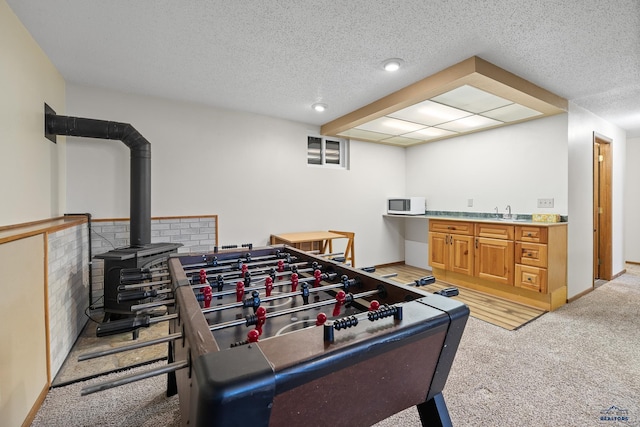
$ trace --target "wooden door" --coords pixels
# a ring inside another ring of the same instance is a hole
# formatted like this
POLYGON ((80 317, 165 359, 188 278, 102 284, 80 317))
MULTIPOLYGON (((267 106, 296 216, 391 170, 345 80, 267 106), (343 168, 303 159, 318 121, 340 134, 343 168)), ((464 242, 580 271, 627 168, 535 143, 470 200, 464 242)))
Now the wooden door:
POLYGON ((611 200, 612 196, 612 177, 611 140, 594 133, 593 168, 593 229, 594 233, 593 240, 593 280, 599 279, 610 280, 612 276, 612 231, 611 220, 612 204, 611 200))
POLYGON ((475 276, 484 279, 497 283, 508 285, 513 285, 514 249, 514 242, 507 240, 483 238, 479 237, 475 239, 475 276))

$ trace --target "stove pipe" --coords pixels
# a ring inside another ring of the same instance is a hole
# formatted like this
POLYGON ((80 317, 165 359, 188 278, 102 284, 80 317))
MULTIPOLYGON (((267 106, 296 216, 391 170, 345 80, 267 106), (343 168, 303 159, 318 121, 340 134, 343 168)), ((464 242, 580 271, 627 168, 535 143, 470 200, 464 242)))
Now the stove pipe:
POLYGON ((46 114, 45 119, 46 132, 53 135, 64 135, 94 138, 119 140, 129 147, 131 152, 130 173, 130 235, 131 247, 142 247, 151 243, 151 161, 150 144, 134 127, 127 123, 121 123, 101 120, 46 114))

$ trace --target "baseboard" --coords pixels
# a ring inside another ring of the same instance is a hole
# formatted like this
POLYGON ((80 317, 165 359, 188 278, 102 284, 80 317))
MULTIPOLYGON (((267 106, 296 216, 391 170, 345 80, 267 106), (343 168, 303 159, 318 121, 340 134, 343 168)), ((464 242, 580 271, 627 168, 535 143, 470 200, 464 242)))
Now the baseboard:
POLYGON ((380 268, 391 267, 401 265, 405 265, 405 262, 403 261, 399 261, 395 262, 382 264, 378 264, 374 267, 380 268))
POLYGON ((49 384, 47 383, 44 387, 42 391, 36 400, 31 410, 30 410, 22 424, 22 427, 29 427, 32 423, 37 413, 45 399, 48 393, 49 389, 49 384))
POLYGON ((567 302, 570 303, 593 291, 595 289, 592 287, 572 297, 567 299, 567 302))
POLYGON ((622 271, 612 276, 611 280, 613 280, 621 276, 626 273, 626 269, 623 269, 622 271))

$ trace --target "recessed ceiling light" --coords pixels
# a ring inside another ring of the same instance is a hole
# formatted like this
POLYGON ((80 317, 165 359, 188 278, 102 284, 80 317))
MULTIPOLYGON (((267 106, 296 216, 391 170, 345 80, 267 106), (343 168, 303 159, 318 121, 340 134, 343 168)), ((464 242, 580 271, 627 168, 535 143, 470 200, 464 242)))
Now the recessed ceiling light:
POLYGON ((322 103, 314 103, 311 108, 317 112, 323 112, 327 109, 327 105, 322 103))
POLYGON ((403 62, 401 59, 397 58, 391 58, 383 62, 383 67, 385 71, 392 72, 397 71, 401 66, 403 62))

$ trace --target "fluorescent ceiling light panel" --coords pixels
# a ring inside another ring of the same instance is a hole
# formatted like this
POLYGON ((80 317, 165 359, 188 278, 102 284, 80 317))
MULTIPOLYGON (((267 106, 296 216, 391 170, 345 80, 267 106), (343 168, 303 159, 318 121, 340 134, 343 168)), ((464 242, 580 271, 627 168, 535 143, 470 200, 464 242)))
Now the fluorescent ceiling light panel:
POLYGON ((511 104, 506 106, 482 113, 483 116, 506 122, 511 122, 530 118, 538 115, 542 115, 543 113, 521 105, 519 104, 511 104))
POLYGON ((360 139, 378 141, 388 138, 393 135, 374 132, 356 128, 354 128, 338 133, 339 136, 351 138, 356 139, 360 139))
POLYGON ((420 139, 409 138, 402 136, 395 136, 381 141, 380 142, 384 143, 388 143, 396 145, 413 145, 421 142, 424 140, 420 139))
POLYGON ((450 106, 475 113, 479 113, 505 106, 513 102, 468 85, 465 85, 432 98, 431 100, 450 106))
POLYGON ((422 129, 415 132, 408 133, 402 136, 423 140, 428 140, 442 137, 447 136, 451 136, 457 134, 454 132, 434 127, 427 127, 429 128, 422 129))
POLYGON ((502 122, 478 115, 468 117, 464 118, 454 121, 443 124, 438 126, 438 128, 458 132, 466 132, 494 126, 502 125, 502 122))
POLYGON ((388 115, 388 117, 392 117, 417 123, 432 126, 458 119, 472 115, 472 113, 427 100, 409 107, 403 109, 388 115))
POLYGON ((376 119, 358 126, 356 128, 382 133, 397 135, 415 131, 424 128, 424 125, 414 123, 389 117, 382 117, 377 119, 376 119))

